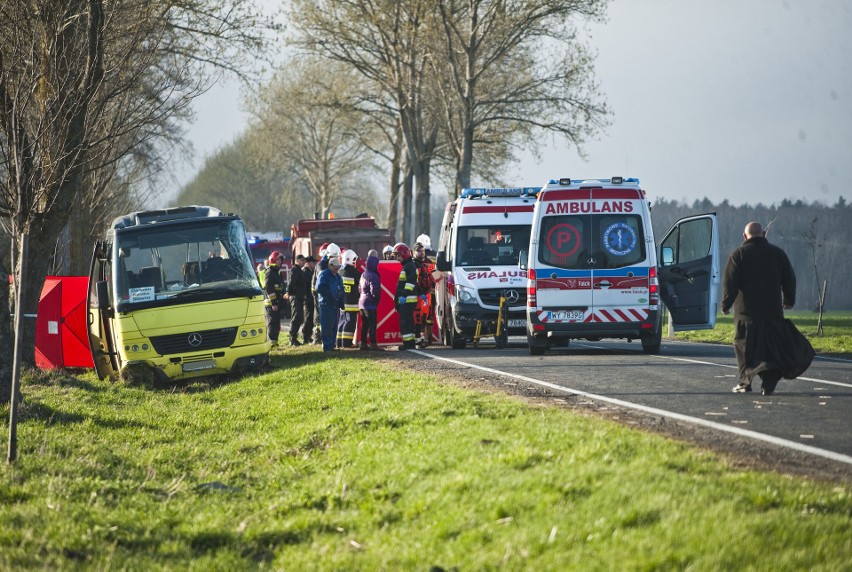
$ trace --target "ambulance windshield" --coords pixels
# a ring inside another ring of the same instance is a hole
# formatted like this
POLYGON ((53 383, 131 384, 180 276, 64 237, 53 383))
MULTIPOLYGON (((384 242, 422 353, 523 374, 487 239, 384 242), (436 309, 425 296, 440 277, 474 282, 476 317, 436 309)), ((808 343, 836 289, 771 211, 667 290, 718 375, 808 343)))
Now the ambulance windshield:
POLYGON ((456 242, 456 253, 455 264, 465 266, 517 265, 519 253, 522 249, 528 248, 530 233, 530 225, 507 225, 505 226, 472 226, 458 227, 456 242))
POLYGON ((538 257, 540 262, 550 266, 568 269, 608 269, 619 268, 643 262, 646 258, 646 250, 641 216, 620 214, 601 215, 560 215, 546 217, 542 219, 539 241, 538 257))

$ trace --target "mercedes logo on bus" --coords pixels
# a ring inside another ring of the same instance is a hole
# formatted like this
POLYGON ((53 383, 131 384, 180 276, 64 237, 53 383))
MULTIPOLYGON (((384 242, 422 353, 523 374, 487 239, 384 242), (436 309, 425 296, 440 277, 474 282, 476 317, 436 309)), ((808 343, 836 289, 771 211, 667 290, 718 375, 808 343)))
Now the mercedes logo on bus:
POLYGON ((197 347, 202 344, 203 339, 200 333, 195 332, 190 334, 187 338, 189 345, 193 347, 197 347))
POLYGON ((507 290, 503 292, 508 304, 514 304, 518 302, 520 297, 519 293, 515 290, 507 290))

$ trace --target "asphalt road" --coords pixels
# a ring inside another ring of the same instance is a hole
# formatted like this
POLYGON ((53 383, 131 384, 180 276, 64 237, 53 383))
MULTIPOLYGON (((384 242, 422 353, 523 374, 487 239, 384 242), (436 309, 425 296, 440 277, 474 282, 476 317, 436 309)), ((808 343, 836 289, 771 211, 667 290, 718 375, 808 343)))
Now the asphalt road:
POLYGON ((567 348, 554 349, 542 356, 529 356, 524 338, 511 338, 509 347, 498 351, 490 341, 483 340, 478 348, 455 350, 440 346, 412 352, 505 377, 506 383, 519 382, 546 388, 553 394, 573 395, 619 407, 627 407, 697 425, 707 430, 731 434, 741 439, 764 441, 806 455, 813 455, 848 465, 852 472, 852 361, 817 357, 808 371, 798 379, 781 381, 773 396, 761 396, 758 378, 754 382, 755 393, 735 394, 730 391, 737 382, 735 357, 731 346, 668 341, 664 339, 661 352, 658 356, 644 355, 640 344, 606 340, 598 342, 572 341, 567 348))

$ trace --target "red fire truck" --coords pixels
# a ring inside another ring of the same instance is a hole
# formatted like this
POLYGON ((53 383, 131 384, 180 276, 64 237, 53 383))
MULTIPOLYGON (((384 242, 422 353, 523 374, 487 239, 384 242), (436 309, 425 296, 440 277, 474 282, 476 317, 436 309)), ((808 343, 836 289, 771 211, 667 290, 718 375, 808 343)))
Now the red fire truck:
POLYGON ((312 255, 319 260, 319 248, 325 243, 335 243, 342 248, 354 250, 360 258, 366 258, 369 249, 376 249, 380 254, 385 246, 394 244, 394 238, 388 229, 379 228, 374 217, 369 217, 366 213, 353 217, 347 218, 305 219, 297 221, 291 228, 290 245, 293 258, 300 254, 307 256, 312 255))

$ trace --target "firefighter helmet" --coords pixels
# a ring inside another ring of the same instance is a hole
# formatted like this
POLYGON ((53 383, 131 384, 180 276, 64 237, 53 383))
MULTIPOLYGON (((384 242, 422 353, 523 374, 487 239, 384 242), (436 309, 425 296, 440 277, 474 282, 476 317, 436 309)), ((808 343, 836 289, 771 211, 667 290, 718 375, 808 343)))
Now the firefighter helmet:
POLYGON ((346 265, 354 265, 354 264, 358 257, 354 250, 348 248, 343 254, 343 264, 346 265))
POLYGON ((410 258, 412 254, 410 249, 405 243, 399 242, 394 246, 393 250, 394 254, 400 255, 404 260, 410 258))
POLYGON ((339 246, 334 243, 329 243, 326 249, 326 253, 329 258, 334 257, 339 257, 341 254, 341 250, 339 246))
POLYGON ((283 258, 283 255, 278 251, 274 251, 269 255, 268 260, 268 264, 271 265, 278 265, 279 263, 279 258, 283 258))
POLYGON ((431 240, 429 236, 425 234, 421 234, 416 238, 416 242, 421 244, 427 250, 431 250, 431 240))

